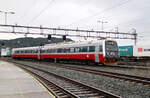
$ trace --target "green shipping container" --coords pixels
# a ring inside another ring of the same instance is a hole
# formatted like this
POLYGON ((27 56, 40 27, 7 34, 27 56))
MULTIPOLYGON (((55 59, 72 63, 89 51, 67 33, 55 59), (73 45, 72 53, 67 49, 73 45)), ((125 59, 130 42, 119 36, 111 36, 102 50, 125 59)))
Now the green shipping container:
POLYGON ((119 46, 119 50, 120 56, 133 56, 133 46, 119 46))

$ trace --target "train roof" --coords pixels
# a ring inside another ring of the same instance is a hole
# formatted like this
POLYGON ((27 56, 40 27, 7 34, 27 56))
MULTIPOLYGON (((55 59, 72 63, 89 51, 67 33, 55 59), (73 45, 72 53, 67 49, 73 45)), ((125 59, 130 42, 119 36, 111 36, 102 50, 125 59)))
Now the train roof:
POLYGON ((79 41, 77 42, 74 41, 70 42, 65 42, 53 44, 50 44, 44 45, 44 48, 58 48, 69 47, 73 47, 84 46, 91 45, 102 44, 103 41, 96 42, 90 41, 81 42, 79 41))
POLYGON ((13 48, 13 50, 27 50, 34 49, 38 49, 40 47, 38 46, 34 47, 30 47, 18 48, 13 48))
MULTIPOLYGON (((15 48, 12 50, 26 50, 35 49, 39 49, 39 47, 41 47, 42 49, 45 48, 43 49, 54 48, 58 48, 71 47, 85 46, 88 46, 86 45, 90 46, 100 44, 100 45, 103 44, 104 41, 109 41, 107 40, 99 40, 97 41, 78 41, 64 42, 51 44, 47 44, 43 46, 30 47, 19 48, 15 48)), ((110 40, 113 41, 115 40, 110 40)))

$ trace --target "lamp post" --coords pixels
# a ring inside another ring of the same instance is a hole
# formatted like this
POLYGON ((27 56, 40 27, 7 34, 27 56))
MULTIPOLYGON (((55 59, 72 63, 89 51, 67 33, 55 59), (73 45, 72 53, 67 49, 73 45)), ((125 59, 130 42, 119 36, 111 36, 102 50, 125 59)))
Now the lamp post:
POLYGON ((0 11, 0 13, 4 13, 5 15, 5 25, 7 25, 7 17, 8 15, 6 14, 15 14, 15 12, 12 12, 0 11))
POLYGON ((96 22, 101 23, 102 23, 102 32, 104 29, 104 25, 103 27, 104 23, 109 23, 106 21, 102 21, 104 20, 100 21, 99 20, 96 22))

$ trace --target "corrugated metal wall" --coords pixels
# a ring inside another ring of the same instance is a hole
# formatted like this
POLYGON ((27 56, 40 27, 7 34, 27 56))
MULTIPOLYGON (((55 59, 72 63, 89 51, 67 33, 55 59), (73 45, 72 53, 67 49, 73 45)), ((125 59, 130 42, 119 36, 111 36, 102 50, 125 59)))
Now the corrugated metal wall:
POLYGON ((133 56, 133 46, 119 46, 119 50, 120 56, 133 56))

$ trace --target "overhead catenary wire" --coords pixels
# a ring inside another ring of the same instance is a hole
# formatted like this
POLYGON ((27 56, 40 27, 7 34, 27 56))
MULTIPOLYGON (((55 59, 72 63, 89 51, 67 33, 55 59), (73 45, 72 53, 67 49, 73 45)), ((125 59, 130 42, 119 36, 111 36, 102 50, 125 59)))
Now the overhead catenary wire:
POLYGON ((23 16, 20 16, 18 20, 23 21, 28 17, 25 17, 29 14, 27 13, 30 13, 37 3, 38 0, 35 0, 33 1, 29 4, 33 6, 29 7, 28 7, 22 15, 23 16))
POLYGON ((89 21, 91 17, 94 17, 101 14, 105 12, 113 9, 119 7, 132 1, 133 0, 127 0, 125 1, 120 3, 112 6, 101 11, 86 17, 80 19, 67 25, 60 26, 62 27, 66 27, 70 26, 74 24, 82 21, 85 20, 89 21))
POLYGON ((46 5, 48 6, 46 6, 34 17, 26 24, 29 24, 35 21, 38 17, 44 13, 55 0, 50 0, 50 2, 46 5))

